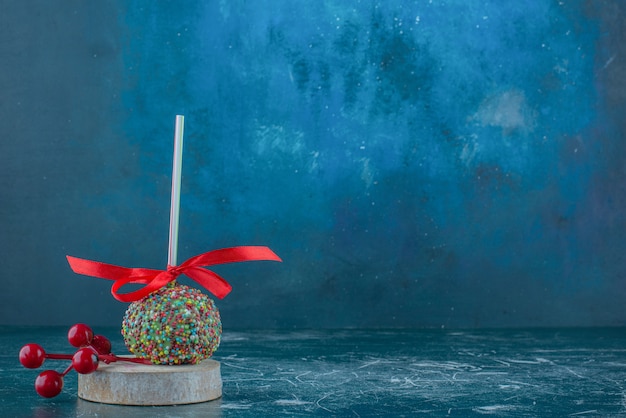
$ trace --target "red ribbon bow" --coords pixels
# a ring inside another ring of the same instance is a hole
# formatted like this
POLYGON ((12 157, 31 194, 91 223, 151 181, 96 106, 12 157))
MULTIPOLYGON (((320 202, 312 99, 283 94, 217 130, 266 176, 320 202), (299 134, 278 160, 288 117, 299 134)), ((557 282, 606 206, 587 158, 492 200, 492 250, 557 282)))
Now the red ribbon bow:
POLYGON ((239 246, 211 251, 193 257, 178 266, 168 266, 166 270, 159 270, 143 268, 128 268, 74 257, 67 255, 67 259, 71 268, 75 273, 114 281, 111 291, 114 298, 122 302, 134 302, 161 288, 175 279, 183 273, 201 285, 220 299, 224 298, 232 289, 231 285, 216 273, 201 267, 219 264, 248 261, 282 261, 274 252, 267 247, 261 246, 239 246), (140 289, 126 293, 118 293, 119 288, 131 283, 146 285, 140 289))

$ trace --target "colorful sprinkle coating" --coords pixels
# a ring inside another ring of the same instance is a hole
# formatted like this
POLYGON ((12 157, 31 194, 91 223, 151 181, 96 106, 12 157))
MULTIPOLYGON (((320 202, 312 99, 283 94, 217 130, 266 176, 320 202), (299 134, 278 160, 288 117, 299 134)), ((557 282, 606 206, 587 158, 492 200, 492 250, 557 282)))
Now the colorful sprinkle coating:
POLYGON ((126 311, 122 325, 122 334, 127 348, 138 357, 148 359, 155 364, 171 365, 184 364, 195 364, 210 357, 219 346, 222 328, 219 312, 214 302, 199 290, 173 282, 168 285, 138 301, 131 303, 126 311))

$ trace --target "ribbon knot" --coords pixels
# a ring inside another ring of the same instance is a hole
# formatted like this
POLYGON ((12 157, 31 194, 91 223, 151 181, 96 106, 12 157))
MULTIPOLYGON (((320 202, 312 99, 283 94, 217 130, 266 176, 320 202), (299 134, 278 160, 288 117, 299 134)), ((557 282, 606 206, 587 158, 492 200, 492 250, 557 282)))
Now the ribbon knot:
POLYGON ((183 272, 178 266, 174 266, 168 265, 166 271, 170 274, 174 276, 174 278, 175 278, 181 274, 183 274, 183 272))
POLYGON ((122 302, 131 302, 136 301, 163 287, 183 274, 191 278, 217 297, 223 299, 232 289, 231 285, 220 276, 204 267, 212 265, 248 261, 282 261, 274 252, 267 247, 261 246, 240 246, 210 251, 193 257, 178 266, 167 266, 166 270, 159 270, 143 268, 129 268, 70 256, 66 256, 71 268, 75 273, 114 281, 111 288, 111 292, 114 298, 122 302), (125 284, 145 284, 141 289, 126 293, 117 292, 125 284))

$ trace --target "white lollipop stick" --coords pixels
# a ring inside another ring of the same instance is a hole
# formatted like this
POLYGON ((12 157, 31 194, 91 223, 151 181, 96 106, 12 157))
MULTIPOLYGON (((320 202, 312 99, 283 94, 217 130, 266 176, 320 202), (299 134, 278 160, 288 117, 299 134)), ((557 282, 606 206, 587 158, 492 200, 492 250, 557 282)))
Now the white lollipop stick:
POLYGON ((181 173, 182 169, 183 136, 184 132, 184 115, 177 115, 176 118, 174 143, 173 164, 172 178, 171 197, 170 222, 169 234, 168 263, 169 266, 176 266, 177 260, 178 235, 180 200, 181 173))

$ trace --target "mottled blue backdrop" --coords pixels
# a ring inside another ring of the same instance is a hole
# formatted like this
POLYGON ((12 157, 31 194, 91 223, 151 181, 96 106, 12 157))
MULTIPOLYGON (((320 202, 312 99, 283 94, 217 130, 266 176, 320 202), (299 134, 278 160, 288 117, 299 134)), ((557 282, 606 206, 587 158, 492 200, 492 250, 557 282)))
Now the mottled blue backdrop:
POLYGON ((625 325, 626 269, 625 107, 626 52, 623 24, 626 8, 620 1, 493 0, 233 1, 62 1, 3 2, 0 18, 0 123, 0 220, 3 292, 0 296, 0 324, 119 324, 126 306, 109 296, 110 282, 73 275, 64 259, 66 254, 127 266, 163 268, 166 264, 174 118, 177 113, 186 117, 179 255, 181 259, 212 249, 237 245, 268 245, 285 260, 282 264, 263 262, 221 266, 215 270, 231 282, 235 290, 219 304, 225 327, 464 327, 625 325))

